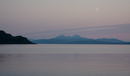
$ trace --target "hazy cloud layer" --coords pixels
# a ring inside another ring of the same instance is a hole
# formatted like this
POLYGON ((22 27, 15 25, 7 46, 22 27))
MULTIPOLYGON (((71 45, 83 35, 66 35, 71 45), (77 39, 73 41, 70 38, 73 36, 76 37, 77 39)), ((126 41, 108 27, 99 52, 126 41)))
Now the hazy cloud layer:
POLYGON ((44 31, 29 33, 23 34, 21 34, 30 38, 32 37, 33 38, 50 38, 55 37, 62 34, 66 35, 70 35, 71 36, 77 34, 78 34, 84 37, 93 38, 104 38, 102 37, 109 38, 117 38, 121 39, 126 40, 128 39, 129 41, 130 35, 130 24, 123 24, 119 25, 114 25, 104 26, 88 27, 80 28, 68 29, 52 30, 44 31))

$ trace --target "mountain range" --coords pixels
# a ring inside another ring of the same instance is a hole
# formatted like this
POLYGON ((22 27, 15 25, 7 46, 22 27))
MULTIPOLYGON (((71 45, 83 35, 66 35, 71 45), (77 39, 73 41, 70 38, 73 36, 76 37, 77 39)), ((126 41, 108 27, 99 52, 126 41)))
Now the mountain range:
POLYGON ((108 38, 94 39, 82 37, 78 35, 70 36, 61 35, 54 38, 48 39, 36 39, 38 40, 29 39, 31 42, 39 44, 130 44, 130 42, 127 42, 113 38, 108 38))

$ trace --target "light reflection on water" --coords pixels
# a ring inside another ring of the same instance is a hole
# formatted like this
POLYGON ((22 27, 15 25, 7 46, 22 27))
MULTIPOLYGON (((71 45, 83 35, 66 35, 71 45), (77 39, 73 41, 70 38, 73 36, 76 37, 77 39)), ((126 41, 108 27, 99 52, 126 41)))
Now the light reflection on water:
MULTIPOLYGON (((29 48, 29 45, 25 46, 26 45, 20 45, 17 47, 16 47, 16 45, 9 46, 8 44, 9 48, 6 46, 6 50, 5 54, 4 52, 0 53, 0 76, 130 76, 130 53, 121 53, 123 49, 124 49, 126 52, 128 48, 122 48, 120 51, 118 48, 119 52, 120 53, 114 51, 117 48, 117 46, 108 46, 101 47, 101 45, 97 47, 97 45, 89 45, 90 47, 86 48, 84 45, 82 46, 78 49, 77 48, 77 45, 72 45, 68 47, 68 45, 62 45, 62 47, 57 46, 47 45, 47 47, 44 46, 44 48, 40 47, 43 45, 41 45, 37 47, 32 46, 32 44, 29 48), (38 48, 44 50, 49 50, 47 49, 48 47, 51 52, 52 53, 48 52, 48 53, 45 51, 47 53, 41 52, 41 50, 38 50, 39 53, 34 53, 34 51, 37 51, 38 48), (112 50, 115 52, 113 53, 107 52, 101 53, 100 50, 99 50, 100 49, 112 50), (96 48, 100 48, 97 50, 95 50, 96 52, 97 53, 89 52, 82 52, 88 49, 92 50, 96 49, 96 48), (52 50, 57 50, 55 49, 63 51, 67 50, 67 52, 63 52, 57 53, 52 52, 52 50), (29 52, 27 49, 32 50, 29 54, 29 52), (17 50, 20 50, 20 51, 23 50, 24 52, 19 52, 17 50), (79 50, 82 49, 80 54, 79 50), (7 51, 10 51, 12 52, 7 53, 7 51), (69 49, 71 52, 72 53, 69 53, 69 49), (11 48, 11 50, 8 50, 7 50, 8 49, 11 48), (26 50, 28 52, 26 53, 25 53, 26 50), (95 46, 95 48, 93 47, 91 46, 95 46), (14 49, 13 51, 11 51, 13 49, 14 47, 14 49), (15 50, 17 53, 14 52, 14 51, 15 50), (72 49, 73 50, 75 51, 72 52, 72 49), (76 48, 73 47, 75 46, 76 48), (77 52, 76 49, 78 50, 77 52), (100 51, 98 52, 96 51, 100 51), (33 53, 31 53, 32 51, 33 53), (67 47, 69 48, 66 48, 67 47)), ((125 46, 119 46, 122 47, 127 47, 125 46)), ((3 48, 2 48, 3 50, 5 49, 3 48)))

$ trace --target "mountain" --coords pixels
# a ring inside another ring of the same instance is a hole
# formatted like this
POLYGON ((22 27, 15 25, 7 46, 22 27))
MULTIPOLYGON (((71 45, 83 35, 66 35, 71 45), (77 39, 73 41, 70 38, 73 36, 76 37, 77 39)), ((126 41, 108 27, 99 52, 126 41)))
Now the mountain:
POLYGON ((112 38, 104 38, 100 39, 95 39, 98 41, 108 42, 111 43, 124 43, 124 41, 112 38))
POLYGON ((116 39, 112 38, 108 38, 96 39, 91 39, 82 37, 78 35, 71 36, 67 36, 61 35, 59 36, 58 36, 54 38, 49 39, 45 39, 31 40, 30 38, 30 41, 34 42, 32 43, 43 44, 130 44, 130 42, 126 42, 116 39))
POLYGON ((59 36, 51 39, 53 39, 66 40, 72 41, 85 40, 89 38, 85 38, 78 35, 75 35, 71 37, 72 36, 67 36, 61 35, 59 36))
POLYGON ((21 36, 13 36, 10 34, 5 33, 3 30, 0 30, 0 44, 35 44, 31 42, 26 38, 21 36))

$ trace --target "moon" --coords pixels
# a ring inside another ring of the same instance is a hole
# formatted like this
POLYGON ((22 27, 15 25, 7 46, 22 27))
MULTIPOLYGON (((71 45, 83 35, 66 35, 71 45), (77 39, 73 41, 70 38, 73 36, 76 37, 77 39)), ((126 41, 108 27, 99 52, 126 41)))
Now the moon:
POLYGON ((96 12, 98 12, 98 7, 96 7, 96 12))

